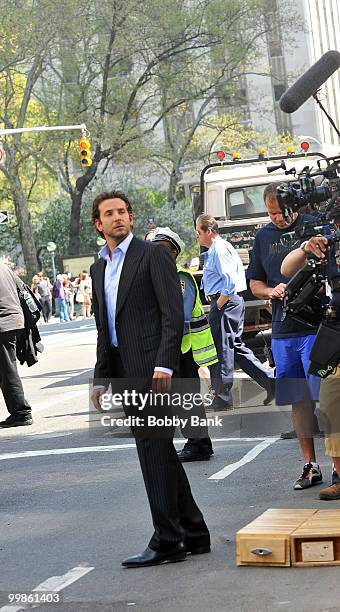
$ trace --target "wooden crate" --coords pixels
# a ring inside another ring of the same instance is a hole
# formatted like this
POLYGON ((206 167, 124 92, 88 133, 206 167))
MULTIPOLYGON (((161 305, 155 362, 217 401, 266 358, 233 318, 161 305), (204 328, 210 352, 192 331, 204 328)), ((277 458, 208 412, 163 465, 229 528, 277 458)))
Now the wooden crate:
POLYGON ((317 512, 315 509, 269 509, 253 521, 240 530, 236 536, 236 562, 238 566, 244 565, 257 566, 291 566, 290 541, 291 534, 303 523, 317 512))
POLYGON ((291 535, 291 546, 292 566, 305 566, 340 565, 340 509, 334 509, 332 510, 319 510, 298 527, 291 535))

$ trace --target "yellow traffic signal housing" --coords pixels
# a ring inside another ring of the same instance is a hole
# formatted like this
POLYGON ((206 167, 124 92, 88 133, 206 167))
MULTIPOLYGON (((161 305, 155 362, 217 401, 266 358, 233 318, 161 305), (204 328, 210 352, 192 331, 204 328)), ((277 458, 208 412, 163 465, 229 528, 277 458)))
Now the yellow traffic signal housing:
POLYGON ((92 164, 90 145, 90 141, 87 138, 83 137, 79 141, 81 160, 81 166, 85 168, 91 166, 92 164))

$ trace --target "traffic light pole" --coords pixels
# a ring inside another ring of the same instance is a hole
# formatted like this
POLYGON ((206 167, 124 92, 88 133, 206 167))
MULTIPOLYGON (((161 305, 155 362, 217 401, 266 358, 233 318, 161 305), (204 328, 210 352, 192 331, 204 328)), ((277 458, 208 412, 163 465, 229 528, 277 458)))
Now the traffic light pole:
POLYGON ((84 132, 82 133, 87 133, 88 131, 85 124, 81 124, 77 125, 55 126, 40 126, 28 128, 16 128, 0 129, 0 136, 7 135, 22 133, 42 132, 63 131, 69 131, 78 130, 84 132))

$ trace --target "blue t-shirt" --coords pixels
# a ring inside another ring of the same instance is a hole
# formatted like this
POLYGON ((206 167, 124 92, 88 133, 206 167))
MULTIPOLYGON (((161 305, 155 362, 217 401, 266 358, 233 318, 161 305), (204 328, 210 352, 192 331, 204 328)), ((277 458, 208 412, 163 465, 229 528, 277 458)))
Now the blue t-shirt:
MULTIPOLYGON (((305 221, 310 221, 314 219, 311 215, 301 214, 292 225, 284 229, 279 229, 271 222, 257 231, 246 275, 249 280, 251 279, 263 281, 272 288, 281 283, 287 283, 289 279, 282 275, 280 271, 282 262, 288 253, 296 247, 296 242, 293 238, 293 243, 282 244, 280 240, 283 234, 293 231, 305 221)), ((272 300, 272 338, 278 338, 304 336, 316 333, 316 328, 311 327, 306 324, 299 322, 288 316, 282 322, 282 317, 283 313, 281 300, 272 300)))

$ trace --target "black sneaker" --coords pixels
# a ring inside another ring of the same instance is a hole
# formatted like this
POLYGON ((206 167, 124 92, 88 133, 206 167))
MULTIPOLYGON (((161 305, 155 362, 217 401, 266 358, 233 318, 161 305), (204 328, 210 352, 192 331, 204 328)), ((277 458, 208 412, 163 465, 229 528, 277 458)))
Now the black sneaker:
POLYGON ((32 416, 29 415, 25 416, 19 416, 11 415, 5 420, 0 422, 0 426, 1 428, 5 428, 21 426, 28 426, 33 424, 33 420, 32 416))
POLYGON ((281 433, 280 438, 281 439, 285 440, 288 439, 296 439, 296 432, 294 430, 290 431, 281 433))
POLYGON ((295 482, 293 488, 297 490, 305 489, 322 482, 322 475, 319 464, 314 465, 310 462, 305 464, 301 475, 295 482))

